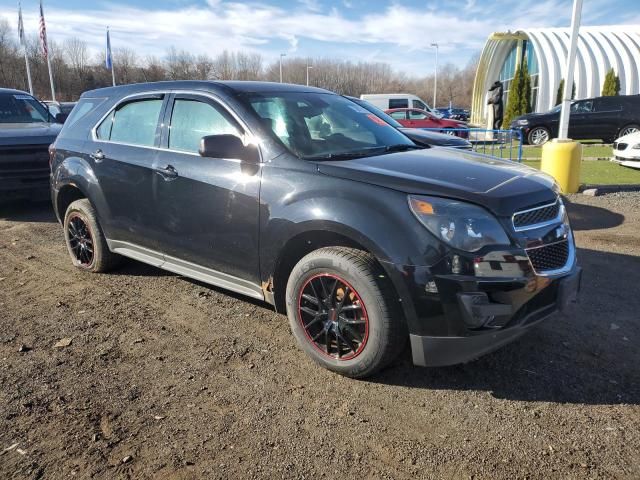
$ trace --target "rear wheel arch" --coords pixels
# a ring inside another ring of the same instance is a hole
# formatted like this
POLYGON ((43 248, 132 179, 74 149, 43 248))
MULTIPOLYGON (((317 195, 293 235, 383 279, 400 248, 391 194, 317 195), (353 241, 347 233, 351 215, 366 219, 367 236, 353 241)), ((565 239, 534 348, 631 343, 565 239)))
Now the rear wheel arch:
POLYGON ((72 202, 88 197, 83 190, 74 184, 68 184, 61 187, 58 191, 55 200, 55 205, 58 216, 58 218, 62 221, 69 206, 72 202))

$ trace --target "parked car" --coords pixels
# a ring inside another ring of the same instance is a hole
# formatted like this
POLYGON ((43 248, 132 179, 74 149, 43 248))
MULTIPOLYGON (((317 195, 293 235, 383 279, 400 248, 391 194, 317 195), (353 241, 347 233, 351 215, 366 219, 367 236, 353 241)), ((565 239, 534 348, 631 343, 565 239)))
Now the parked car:
POLYGON ((55 139, 61 128, 43 105, 35 98, 23 91, 1 88, 0 93, 0 199, 47 198, 49 189, 49 157, 48 148, 55 139))
POLYGON ((401 108, 399 109, 390 109, 385 112, 404 126, 408 128, 421 128, 438 129, 435 131, 451 135, 455 135, 464 138, 469 138, 468 124, 455 120, 443 119, 423 110, 415 109, 409 109, 401 108))
POLYGON ((640 168, 640 130, 619 138, 613 145, 613 156, 611 160, 624 166, 634 168, 640 168))
POLYGON ((346 96, 345 97, 356 103, 401 132, 407 136, 416 144, 420 146, 435 146, 472 150, 472 145, 469 141, 459 137, 427 130, 405 127, 393 118, 378 108, 366 101, 358 98, 346 96))
MULTIPOLYGON (((600 97, 574 101, 571 106, 569 125, 569 137, 576 140, 587 139, 599 139, 607 143, 612 143, 615 139, 633 132, 640 130, 640 95, 600 97)), ((511 129, 519 129, 522 133, 524 141, 532 145, 542 145, 550 139, 558 136, 561 105, 559 105, 548 112, 539 114, 533 113, 518 117, 511 124, 511 129)))
POLYGON ((64 122, 71 112, 77 102, 62 102, 44 101, 43 103, 46 105, 52 115, 57 118, 60 123, 64 123, 64 122))
POLYGON ((471 360, 511 341, 575 299, 580 275, 571 228, 554 180, 539 171, 515 163, 451 149, 420 148, 390 125, 343 97, 321 89, 276 83, 176 81, 113 87, 84 93, 52 148, 51 195, 73 265, 86 272, 105 272, 117 265, 119 254, 272 304, 278 311, 287 313, 291 330, 300 347, 321 366, 350 377, 367 377, 391 362, 409 340, 415 365, 448 365, 471 360))
POLYGON ((415 95, 403 93, 398 94, 364 94, 360 96, 360 99, 364 100, 383 110, 386 110, 400 108, 413 108, 426 111, 440 118, 441 113, 429 106, 427 102, 415 95))
POLYGON ((465 109, 460 108, 446 107, 441 107, 437 109, 437 110, 441 117, 442 118, 457 120, 465 122, 468 122, 470 117, 470 111, 465 109))

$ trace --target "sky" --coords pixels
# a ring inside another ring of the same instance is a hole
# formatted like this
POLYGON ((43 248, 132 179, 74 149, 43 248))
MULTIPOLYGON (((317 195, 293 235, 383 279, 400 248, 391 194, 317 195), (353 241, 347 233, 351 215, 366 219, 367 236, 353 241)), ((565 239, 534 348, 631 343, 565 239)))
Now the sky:
MULTIPOLYGON (((414 76, 431 74, 435 67, 435 49, 430 44, 439 43, 439 64, 452 63, 462 68, 475 53, 479 53, 490 33, 532 27, 568 27, 570 22, 572 0, 437 0, 423 1, 319 0, 257 0, 246 2, 219 0, 44 0, 48 37, 58 42, 74 36, 83 39, 95 53, 104 50, 106 26, 110 26, 112 47, 131 47, 142 57, 152 55, 163 57, 170 45, 197 54, 205 53, 214 56, 224 50, 260 53, 266 61, 277 60, 281 52, 290 57, 327 57, 355 61, 375 61, 389 63, 393 69, 414 76)), ((640 0, 585 0, 582 25, 640 24, 640 0)), ((25 29, 29 35, 38 30, 38 0, 22 0, 25 29)), ((0 14, 17 26, 16 0, 0 0, 0 14)))

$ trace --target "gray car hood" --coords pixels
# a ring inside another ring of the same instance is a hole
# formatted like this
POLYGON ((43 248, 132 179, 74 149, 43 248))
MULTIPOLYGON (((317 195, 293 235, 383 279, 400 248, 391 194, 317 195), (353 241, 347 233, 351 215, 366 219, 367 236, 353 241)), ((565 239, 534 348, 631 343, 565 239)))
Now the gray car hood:
POLYGON ((52 144, 55 139, 62 128, 62 124, 50 123, 45 123, 40 122, 36 123, 0 123, 0 146, 52 144))

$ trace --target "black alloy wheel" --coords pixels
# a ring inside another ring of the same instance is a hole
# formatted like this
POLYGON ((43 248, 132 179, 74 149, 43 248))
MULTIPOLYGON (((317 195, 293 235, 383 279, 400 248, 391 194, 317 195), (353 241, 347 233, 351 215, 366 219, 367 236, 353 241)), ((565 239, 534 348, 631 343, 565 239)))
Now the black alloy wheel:
POLYGON ((311 277, 302 287, 298 301, 299 319, 302 327, 307 337, 318 351, 332 359, 345 361, 357 357, 362 351, 366 345, 369 332, 369 322, 365 306, 357 291, 345 280, 334 274, 324 273, 311 277))
POLYGON ((79 266, 86 268, 90 268, 94 261, 94 240, 89 226, 79 213, 74 213, 69 216, 67 233, 69 245, 71 252, 79 266))

